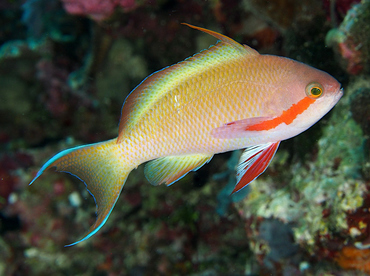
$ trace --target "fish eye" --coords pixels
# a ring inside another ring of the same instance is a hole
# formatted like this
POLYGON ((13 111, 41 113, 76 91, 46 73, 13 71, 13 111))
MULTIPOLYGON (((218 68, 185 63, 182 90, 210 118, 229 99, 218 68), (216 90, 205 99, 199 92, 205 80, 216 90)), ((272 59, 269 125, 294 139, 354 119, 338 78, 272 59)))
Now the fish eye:
POLYGON ((320 84, 316 82, 313 82, 307 85, 305 91, 306 89, 306 95, 311 98, 315 99, 320 97, 323 93, 323 88, 320 84))

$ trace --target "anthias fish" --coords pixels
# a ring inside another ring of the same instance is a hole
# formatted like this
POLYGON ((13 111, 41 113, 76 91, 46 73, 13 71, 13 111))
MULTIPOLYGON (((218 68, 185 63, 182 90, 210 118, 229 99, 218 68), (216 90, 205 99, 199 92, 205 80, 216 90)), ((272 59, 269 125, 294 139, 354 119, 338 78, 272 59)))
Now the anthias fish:
POLYGON ((46 170, 55 166, 57 171, 67 172, 81 179, 94 198, 97 206, 97 220, 84 237, 72 245, 87 239, 96 233, 107 220, 117 200, 130 172, 139 165, 146 162, 144 173, 149 182, 154 185, 162 184, 171 185, 189 172, 198 169, 210 160, 214 154, 245 148, 237 168, 237 182, 233 192, 237 192, 259 176, 267 168, 277 149, 280 141, 296 136, 314 124, 321 118, 336 104, 343 94, 340 84, 333 77, 326 73, 291 59, 270 55, 261 55, 255 50, 214 31, 185 24, 213 36, 219 40, 217 44, 181 62, 154 73, 142 81, 129 95, 124 102, 119 127, 118 137, 104 142, 67 149, 52 157, 39 171, 31 184, 46 170))

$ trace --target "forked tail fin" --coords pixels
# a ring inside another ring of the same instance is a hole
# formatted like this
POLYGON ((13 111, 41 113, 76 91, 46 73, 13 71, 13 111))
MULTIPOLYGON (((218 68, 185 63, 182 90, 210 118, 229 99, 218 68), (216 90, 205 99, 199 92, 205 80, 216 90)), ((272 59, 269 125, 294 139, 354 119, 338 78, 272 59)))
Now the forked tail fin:
POLYGON ((103 142, 89 145, 81 146, 65 150, 59 153, 49 160, 45 164, 40 170, 30 184, 30 185, 46 170, 52 167, 56 167, 56 171, 63 172, 67 172, 75 176, 84 182, 87 189, 94 198, 97 208, 97 219, 86 235, 82 239, 66 246, 74 245, 89 238, 93 235, 103 226, 110 214, 116 202, 128 176, 134 166, 125 162, 124 157, 120 149, 116 143, 116 139, 103 142))

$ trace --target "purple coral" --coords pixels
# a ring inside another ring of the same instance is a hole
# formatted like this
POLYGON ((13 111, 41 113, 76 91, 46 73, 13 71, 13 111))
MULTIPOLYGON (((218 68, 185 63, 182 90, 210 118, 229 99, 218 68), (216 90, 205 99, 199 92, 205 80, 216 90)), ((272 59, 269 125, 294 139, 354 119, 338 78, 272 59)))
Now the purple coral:
POLYGON ((111 16, 116 8, 119 7, 123 8, 124 11, 129 11, 135 8, 136 6, 135 0, 62 0, 64 8, 67 12, 71 14, 87 16, 91 17, 94 21, 101 21, 111 16))

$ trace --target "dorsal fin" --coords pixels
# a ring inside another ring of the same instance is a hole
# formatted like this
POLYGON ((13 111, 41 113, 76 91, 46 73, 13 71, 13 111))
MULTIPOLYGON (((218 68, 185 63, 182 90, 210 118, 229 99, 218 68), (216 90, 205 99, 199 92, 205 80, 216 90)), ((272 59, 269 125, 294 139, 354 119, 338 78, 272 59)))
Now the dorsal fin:
POLYGON ((190 57, 181 62, 165 68, 152 74, 145 79, 132 91, 126 99, 122 108, 120 124, 119 125, 119 133, 117 143, 120 143, 124 138, 148 111, 151 108, 165 95, 170 91, 189 78, 225 62, 229 62, 237 59, 251 57, 259 54, 258 52, 231 39, 219 33, 184 23, 183 24, 192 28, 200 30, 213 36, 220 40, 217 44, 190 57))
POLYGON ((232 46, 241 51, 246 51, 246 53, 253 55, 260 54, 255 50, 246 45, 244 45, 244 46, 232 39, 224 35, 211 30, 206 29, 201 27, 199 27, 186 23, 180 23, 182 24, 192 28, 206 33, 214 37, 223 42, 232 46))

